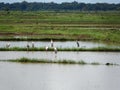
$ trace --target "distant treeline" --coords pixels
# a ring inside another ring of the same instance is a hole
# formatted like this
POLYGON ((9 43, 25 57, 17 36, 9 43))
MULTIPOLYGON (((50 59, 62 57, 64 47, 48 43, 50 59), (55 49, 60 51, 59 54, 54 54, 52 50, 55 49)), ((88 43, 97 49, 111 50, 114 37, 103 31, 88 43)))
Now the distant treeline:
POLYGON ((92 4, 88 3, 88 4, 83 3, 79 3, 75 1, 70 3, 66 2, 60 4, 52 2, 48 3, 36 2, 29 3, 25 1, 24 1, 20 3, 11 3, 13 4, 5 3, 0 3, 0 10, 8 10, 17 11, 15 10, 19 11, 17 10, 22 11, 33 11, 46 10, 50 10, 59 11, 63 10, 65 11, 70 10, 85 11, 116 11, 114 10, 120 11, 120 2, 119 4, 115 4, 101 3, 92 4))

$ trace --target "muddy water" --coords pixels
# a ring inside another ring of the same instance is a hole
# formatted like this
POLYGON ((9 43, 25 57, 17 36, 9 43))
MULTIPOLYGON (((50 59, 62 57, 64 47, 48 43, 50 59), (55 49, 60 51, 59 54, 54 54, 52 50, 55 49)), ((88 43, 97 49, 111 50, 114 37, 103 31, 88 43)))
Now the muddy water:
MULTIPOLYGON (((83 41, 79 41, 79 44, 81 48, 86 48, 101 47, 120 47, 117 45, 111 45, 103 43, 93 42, 83 41)), ((10 47, 26 47, 28 43, 30 46, 32 46, 32 42, 28 41, 30 42, 26 41, 18 41, 20 42, 16 41, 0 41, 0 47, 6 47, 6 44, 10 43, 10 47)), ((55 41, 54 44, 55 47, 60 48, 73 48, 77 47, 77 45, 76 41, 67 41, 63 42, 59 41, 55 41)), ((42 47, 49 46, 50 48, 51 45, 49 41, 44 42, 46 41, 35 41, 34 44, 35 47, 42 47)))
POLYGON ((56 54, 53 52, 44 52, 46 51, 42 52, 30 52, 20 51, 22 52, 14 51, 1 51, 0 54, 0 60, 16 59, 24 57, 29 58, 41 59, 50 60, 64 60, 62 59, 70 60, 79 61, 83 60, 88 63, 91 62, 95 62, 104 63, 102 64, 109 62, 109 63, 113 63, 120 64, 120 53, 118 52, 59 52, 56 54))
POLYGON ((24 64, 16 63, 0 62, 0 90, 119 90, 120 88, 120 67, 118 66, 106 66, 102 65, 98 66, 86 65, 66 65, 48 64, 24 64))

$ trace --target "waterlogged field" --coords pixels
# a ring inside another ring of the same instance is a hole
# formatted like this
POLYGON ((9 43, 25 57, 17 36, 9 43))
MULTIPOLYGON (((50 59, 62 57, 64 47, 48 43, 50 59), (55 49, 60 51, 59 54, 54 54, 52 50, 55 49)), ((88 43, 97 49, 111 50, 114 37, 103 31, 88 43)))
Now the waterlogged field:
MULTIPOLYGON (((113 43, 109 43, 99 42, 85 41, 78 41, 79 45, 79 47, 78 46, 76 42, 77 41, 53 41, 54 48, 55 47, 60 48, 92 48, 105 47, 116 48, 120 48, 119 43, 118 45, 113 43)), ((10 46, 10 48, 17 47, 22 48, 26 48, 27 47, 27 43, 30 47, 31 49, 32 47, 32 43, 33 43, 35 48, 41 48, 39 47, 43 48, 47 47, 45 46, 51 47, 51 42, 49 41, 0 41, 0 48, 6 48, 6 46, 9 42, 10 46)))
POLYGON ((120 48, 120 12, 114 12, 116 11, 108 12, 79 12, 75 11, 71 12, 61 12, 47 11, 35 12, 11 11, 8 13, 4 11, 0 11, 0 90, 119 90, 120 88, 120 77, 119 79, 120 73, 120 52, 119 54, 120 48), (45 52, 45 47, 48 46, 50 47, 50 42, 51 38, 54 42, 54 45, 58 50, 56 54, 53 48, 45 52), (80 47, 77 47, 76 40, 79 40, 80 47), (32 42, 34 42, 34 48, 31 48, 32 42), (5 47, 9 43, 11 47, 5 47), (27 49, 27 44, 31 47, 27 49))
POLYGON ((52 39, 61 40, 77 40, 75 39, 82 40, 98 40, 102 41, 111 42, 120 43, 120 36, 119 38, 120 32, 120 12, 19 12, 16 11, 12 12, 11 10, 10 14, 6 14, 6 12, 2 12, 1 10, 0 15, 0 40, 48 40, 52 39), (17 37, 15 36, 20 36, 20 37, 15 38, 17 37), (22 38, 21 37, 21 36, 25 36, 22 38), (27 38, 23 38, 25 37, 27 37, 27 38))

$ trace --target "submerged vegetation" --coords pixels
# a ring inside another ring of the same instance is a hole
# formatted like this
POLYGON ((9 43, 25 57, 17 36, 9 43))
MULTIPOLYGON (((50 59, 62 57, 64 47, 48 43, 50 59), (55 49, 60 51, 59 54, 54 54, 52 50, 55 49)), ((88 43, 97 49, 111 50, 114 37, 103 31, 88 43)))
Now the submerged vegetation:
POLYGON ((13 62, 26 63, 44 63, 48 64, 46 63, 51 64, 70 64, 83 65, 108 65, 106 66, 113 65, 118 65, 120 64, 108 63, 103 64, 96 62, 88 63, 82 60, 80 61, 66 60, 46 60, 40 59, 42 60, 36 59, 32 59, 24 58, 24 57, 20 59, 10 60, 0 60, 2 62, 13 62))
MULTIPOLYGON (((57 48, 58 51, 114 51, 112 52, 116 51, 114 52, 120 52, 120 48, 116 48, 102 47, 97 47, 95 48, 57 48)), ((26 48, 14 47, 10 47, 12 48, 0 48, 0 51, 46 51, 45 47, 37 48, 38 47, 32 48, 28 48, 24 47, 26 48)), ((48 48, 47 52, 48 51, 54 51, 54 48, 48 48)))

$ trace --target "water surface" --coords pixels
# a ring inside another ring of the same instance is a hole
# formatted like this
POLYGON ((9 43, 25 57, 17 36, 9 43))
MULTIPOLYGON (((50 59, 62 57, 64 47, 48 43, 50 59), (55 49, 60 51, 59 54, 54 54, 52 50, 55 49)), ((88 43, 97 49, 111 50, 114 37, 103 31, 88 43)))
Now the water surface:
MULTIPOLYGON (((82 41, 79 41, 79 47, 82 48, 87 48, 102 47, 114 47, 112 48, 116 47, 119 48, 119 45, 109 44, 108 44, 97 42, 82 41)), ((10 47, 26 47, 28 43, 29 44, 31 48, 32 46, 32 41, 0 41, 0 47, 6 47, 7 44, 10 43, 10 47)), ((63 41, 65 42, 61 41, 54 41, 54 46, 58 48, 76 48, 77 46, 77 45, 76 41, 63 41)), ((51 47, 51 45, 50 41, 34 41, 34 46, 37 47, 45 47, 46 46, 51 47)))
POLYGON ((79 61, 83 60, 88 63, 93 62, 97 62, 105 64, 105 63, 110 62, 108 63, 113 63, 120 64, 120 53, 118 52, 61 52, 61 51, 56 54, 53 51, 49 52, 51 51, 45 52, 47 51, 39 52, 41 51, 36 52, 32 52, 22 51, 18 52, 20 51, 1 51, 0 54, 0 60, 16 59, 24 57, 32 59, 33 58, 38 59, 53 60, 64 60, 62 59, 69 60, 79 61))
POLYGON ((120 67, 118 66, 106 66, 102 65, 98 66, 86 65, 66 65, 48 64, 24 64, 16 63, 0 62, 0 90, 119 90, 120 88, 120 67))

